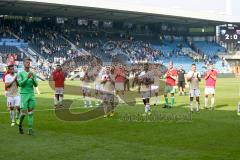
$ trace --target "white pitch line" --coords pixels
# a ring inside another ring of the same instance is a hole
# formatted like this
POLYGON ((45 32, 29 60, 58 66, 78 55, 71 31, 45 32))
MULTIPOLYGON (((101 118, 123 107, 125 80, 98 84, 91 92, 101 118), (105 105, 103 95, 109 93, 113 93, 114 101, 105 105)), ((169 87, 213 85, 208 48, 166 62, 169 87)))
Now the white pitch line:
MULTIPOLYGON (((65 108, 49 108, 49 109, 35 110, 33 111, 35 112, 39 112, 50 111, 63 109, 65 108)), ((0 112, 0 114, 5 114, 10 112, 4 111, 2 112, 0 112)), ((76 107, 72 108, 69 109, 72 109, 85 108, 83 107, 76 107)))
MULTIPOLYGON (((48 109, 34 110, 34 112, 40 112, 51 111, 65 109, 63 108, 48 108, 48 109)), ((86 107, 88 108, 82 107, 70 107, 70 110, 78 109, 82 108, 80 109, 94 109, 98 107, 91 107, 93 108, 86 107)), ((9 111, 3 111, 1 112, 0 113, 1 114, 9 114, 9 111)), ((125 103, 121 102, 118 104, 123 104, 128 105, 125 103)), ((135 103, 138 104, 140 103, 135 103)))

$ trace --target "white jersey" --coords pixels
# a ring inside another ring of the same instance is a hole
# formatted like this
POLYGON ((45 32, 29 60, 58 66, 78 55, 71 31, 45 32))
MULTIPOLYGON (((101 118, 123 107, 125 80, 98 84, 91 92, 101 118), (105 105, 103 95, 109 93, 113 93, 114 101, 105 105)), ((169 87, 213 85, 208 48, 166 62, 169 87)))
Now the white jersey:
MULTIPOLYGON (((18 96, 18 91, 17 82, 16 81, 10 86, 12 87, 7 88, 6 95, 8 97, 13 97, 18 96)), ((11 74, 7 74, 5 77, 5 83, 12 83, 15 79, 17 75, 16 74, 12 75, 11 74)))
POLYGON ((87 75, 89 74, 83 71, 81 72, 80 73, 80 78, 83 78, 82 83, 83 86, 85 87, 89 87, 90 85, 90 76, 87 75))
POLYGON ((149 72, 142 71, 139 76, 140 80, 143 80, 143 84, 142 82, 141 85, 140 91, 146 92, 144 91, 150 91, 151 89, 151 84, 146 82, 144 79, 152 80, 153 77, 152 72, 147 71, 149 72))
POLYGON ((129 77, 130 79, 134 79, 136 74, 132 72, 130 72, 129 77))
POLYGON ((190 90, 199 89, 199 83, 198 76, 200 78, 201 77, 200 73, 196 71, 197 72, 190 71, 189 73, 188 71, 187 78, 191 78, 190 83, 189 81, 189 86, 190 90))
POLYGON ((103 70, 98 71, 100 72, 96 72, 97 76, 96 76, 95 80, 94 84, 95 82, 95 90, 100 91, 102 90, 103 85, 101 84, 102 78, 104 73, 103 70))
POLYGON ((104 74, 103 70, 100 70, 95 80, 96 85, 97 84, 101 84, 101 81, 104 74))
POLYGON ((114 80, 114 76, 111 74, 105 74, 102 76, 102 80, 107 79, 109 79, 109 80, 107 80, 103 85, 103 91, 111 93, 114 93, 115 88, 115 84, 113 84, 110 80, 111 79, 112 80, 114 80))

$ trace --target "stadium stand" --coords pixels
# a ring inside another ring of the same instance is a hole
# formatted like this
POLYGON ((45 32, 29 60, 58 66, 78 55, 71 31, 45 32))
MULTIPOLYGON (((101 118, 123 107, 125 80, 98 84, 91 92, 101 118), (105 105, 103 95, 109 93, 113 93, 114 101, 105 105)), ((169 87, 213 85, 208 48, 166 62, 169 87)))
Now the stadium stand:
POLYGON ((61 33, 58 32, 54 27, 56 26, 51 23, 33 22, 28 22, 17 20, 19 21, 7 21, 6 25, 10 28, 10 30, 16 34, 19 38, 25 40, 23 41, 28 42, 29 46, 46 59, 53 61, 54 56, 55 57, 67 57, 67 55, 70 51, 70 44, 63 39, 61 33))
MULTIPOLYGON (((125 30, 103 29, 99 29, 95 27, 88 27, 90 26, 81 27, 71 24, 57 24, 53 22, 40 21, 34 22, 27 22, 23 20, 8 20, 0 22, 3 24, 0 34, 1 39, 11 38, 17 42, 27 42, 29 48, 33 49, 40 56, 45 58, 50 64, 53 62, 63 64, 66 60, 75 58, 81 54, 97 56, 103 62, 108 62, 112 60, 115 55, 120 55, 131 63, 144 61, 153 62, 158 61, 165 65, 170 61, 174 61, 175 67, 182 65, 187 70, 189 70, 192 63, 196 63, 198 68, 202 73, 205 71, 206 67, 210 61, 214 61, 216 64, 216 68, 222 73, 229 72, 228 64, 222 65, 222 61, 218 56, 218 52, 223 52, 226 50, 215 42, 199 41, 188 42, 184 37, 178 36, 169 36, 165 35, 161 40, 157 39, 155 36, 131 34, 125 30)), ((0 52, 3 54, 20 54, 19 47, 17 43, 13 46, 5 45, 4 42, 0 42, 0 52)), ((36 65, 39 71, 46 75, 51 69, 40 67, 36 65)))
POLYGON ((205 54, 210 57, 213 58, 218 55, 216 54, 219 52, 225 52, 225 48, 221 47, 221 46, 214 42, 198 41, 194 41, 193 43, 199 51, 199 53, 201 53, 205 54))

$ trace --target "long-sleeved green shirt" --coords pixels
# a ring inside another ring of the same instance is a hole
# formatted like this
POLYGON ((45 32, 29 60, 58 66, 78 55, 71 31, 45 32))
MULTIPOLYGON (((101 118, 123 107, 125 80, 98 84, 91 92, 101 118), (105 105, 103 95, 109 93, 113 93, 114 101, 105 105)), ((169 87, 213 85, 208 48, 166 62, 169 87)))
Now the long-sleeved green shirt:
POLYGON ((33 80, 32 78, 28 78, 28 75, 30 72, 23 71, 19 73, 17 77, 17 81, 20 88, 20 94, 27 94, 34 93, 34 87, 37 87, 38 85, 36 74, 33 73, 33 80))

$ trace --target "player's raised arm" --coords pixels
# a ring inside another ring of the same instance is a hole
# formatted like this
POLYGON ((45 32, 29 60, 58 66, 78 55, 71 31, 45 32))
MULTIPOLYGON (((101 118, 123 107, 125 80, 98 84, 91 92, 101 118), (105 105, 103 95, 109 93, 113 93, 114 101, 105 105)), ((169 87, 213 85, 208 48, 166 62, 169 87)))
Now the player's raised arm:
POLYGON ((173 71, 169 73, 169 77, 176 81, 178 77, 177 75, 177 71, 175 70, 173 70, 173 71))
POLYGON ((197 78, 200 83, 201 80, 201 74, 199 73, 197 73, 197 78))
POLYGON ((166 78, 169 76, 169 72, 166 70, 162 77, 163 78, 165 79, 166 78))
POLYGON ((32 79, 34 87, 37 87, 38 85, 38 83, 36 74, 32 74, 32 79))
POLYGON ((207 80, 209 77, 210 76, 210 72, 207 72, 204 79, 207 80))
POLYGON ((27 82, 27 81, 29 78, 29 77, 28 75, 25 79, 22 74, 23 73, 19 73, 17 76, 17 82, 20 87, 24 86, 27 82))
POLYGON ((177 76, 175 75, 169 75, 169 78, 170 76, 173 80, 177 80, 177 76))
POLYGON ((187 77, 187 81, 191 81, 194 75, 194 73, 188 73, 187 77))
POLYGON ((11 81, 12 80, 8 79, 8 77, 6 77, 5 82, 5 86, 6 88, 10 88, 15 81, 16 83, 16 77, 15 79, 11 81))
POLYGON ((215 74, 210 74, 210 77, 215 80, 217 79, 217 75, 215 74))

